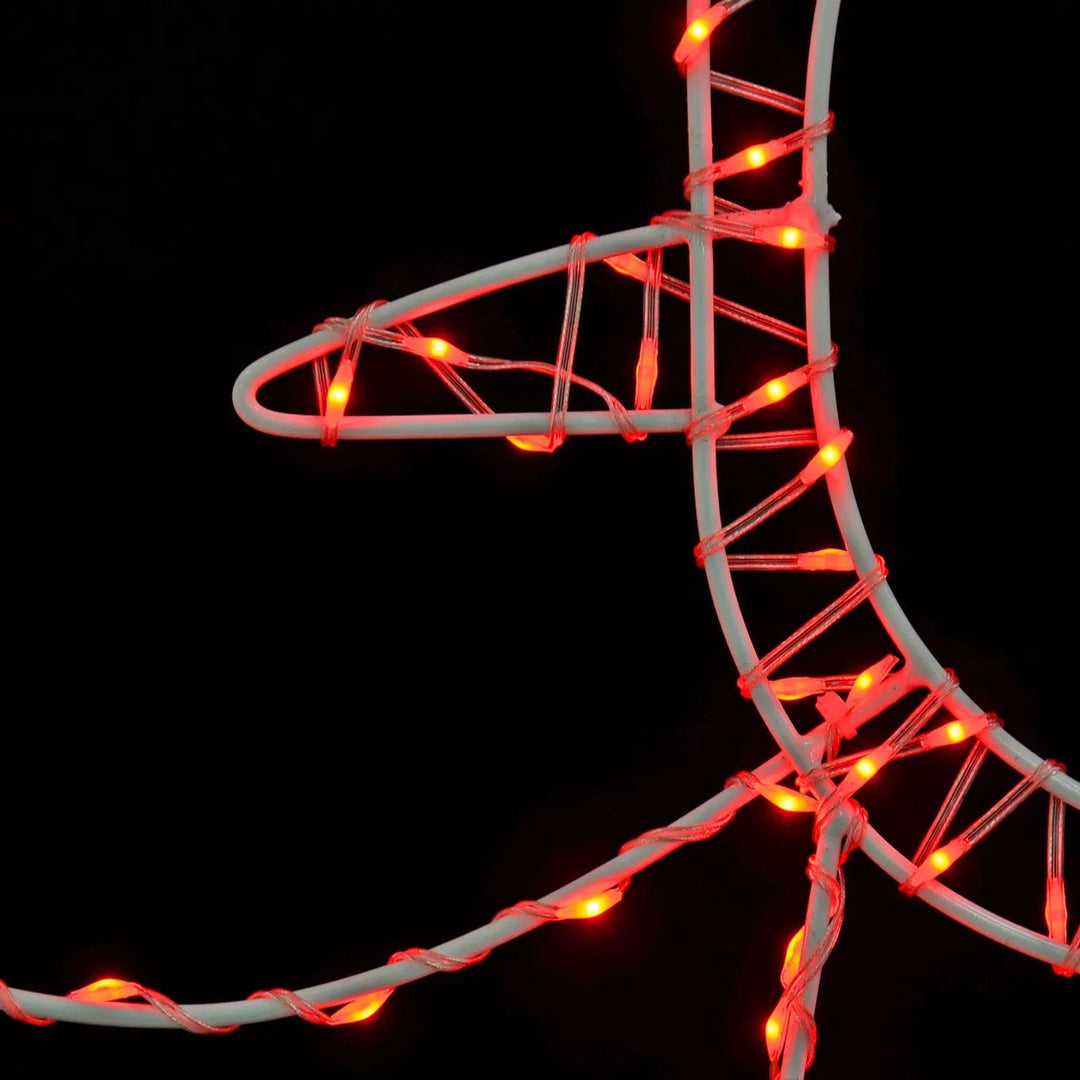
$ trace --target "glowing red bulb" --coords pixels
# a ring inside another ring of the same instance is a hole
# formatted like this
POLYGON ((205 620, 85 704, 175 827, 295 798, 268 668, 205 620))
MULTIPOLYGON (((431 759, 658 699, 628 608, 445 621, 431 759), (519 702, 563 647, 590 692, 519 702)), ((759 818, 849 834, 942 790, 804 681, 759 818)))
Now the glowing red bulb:
POLYGON ((134 990, 131 984, 126 980, 110 977, 106 977, 95 981, 88 985, 71 992, 68 996, 75 1000, 100 1003, 116 1001, 133 996, 134 990))
POLYGON ((636 410, 647 410, 651 408, 653 396, 658 375, 658 343, 656 337, 649 337, 642 340, 639 352, 639 357, 635 372, 635 401, 634 406, 636 410))
POLYGON ((828 469, 837 463, 842 455, 841 451, 835 444, 826 444, 819 452, 819 456, 822 462, 828 469))
POLYGON ((431 338, 428 344, 428 353, 432 358, 439 359, 443 358, 450 352, 451 346, 444 339, 438 338, 431 338))
POLYGON ((766 384, 765 388, 766 396, 773 402, 781 400, 788 395, 788 387, 782 379, 775 379, 766 384))
POLYGON ((368 1019, 380 1009, 393 992, 393 987, 362 995, 345 1004, 332 1015, 331 1023, 335 1025, 358 1022, 368 1019))
POLYGON ((966 735, 966 731, 962 723, 953 721, 946 726, 946 734, 949 740, 954 743, 962 741, 966 735))
POLYGON ((522 450, 530 452, 543 452, 549 449, 547 436, 540 436, 521 435, 517 436, 507 436, 508 441, 516 447, 522 450))
POLYGON ((675 62, 681 64, 686 63, 707 39, 727 14, 727 9, 721 2, 712 6, 705 15, 692 21, 687 27, 675 51, 674 56, 675 62))
POLYGON ((349 397, 349 388, 341 384, 335 383, 330 386, 326 397, 331 404, 344 406, 347 402, 349 397))
POLYGON ((803 235, 802 231, 792 226, 781 228, 780 237, 780 243, 784 248, 795 249, 803 246, 803 235))
POLYGON ((765 1027, 765 1035, 767 1046, 771 1054, 778 1045, 780 1039, 782 1034, 782 1025, 780 1020, 775 1013, 768 1018, 765 1027))
POLYGON ((781 984, 787 987, 797 973, 801 959, 801 955, 804 932, 804 928, 800 928, 796 934, 791 938, 786 948, 781 975, 781 984))
POLYGON ((620 255, 610 256, 604 259, 604 263, 620 274, 644 281, 646 270, 646 262, 635 255, 628 252, 620 255))
POLYGON ((943 871, 949 867, 953 861, 951 855, 944 849, 938 849, 931 854, 929 858, 930 865, 939 873, 943 871))
POLYGON ((559 908, 559 919, 589 919, 594 918, 606 912, 623 898, 623 888, 616 886, 598 894, 559 908))
POLYGON ((801 554, 798 558, 799 569, 812 570, 844 571, 854 569, 850 554, 842 549, 826 548, 813 552, 801 554))
POLYGON ((862 757, 855 765, 855 770, 858 775, 864 779, 868 779, 874 776, 878 769, 878 767, 871 757, 862 757))
POLYGON ((1068 921, 1064 882, 1061 877, 1054 876, 1047 879, 1047 896, 1045 908, 1045 916, 1048 928, 1048 934, 1051 939, 1060 943, 1067 942, 1067 925, 1068 921))
POLYGON ((767 152, 764 146, 757 145, 749 148, 745 151, 745 159, 750 168, 759 168, 767 162, 768 158, 767 152))

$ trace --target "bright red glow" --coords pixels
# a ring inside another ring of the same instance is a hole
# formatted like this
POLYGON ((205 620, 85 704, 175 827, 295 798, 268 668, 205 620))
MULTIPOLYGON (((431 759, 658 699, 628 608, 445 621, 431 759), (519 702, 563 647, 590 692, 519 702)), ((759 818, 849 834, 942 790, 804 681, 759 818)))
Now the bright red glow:
POLYGON ((358 1022, 369 1018, 380 1009, 393 992, 393 987, 362 995, 345 1004, 332 1015, 331 1023, 335 1025, 358 1022))
POLYGON ((135 990, 130 982, 120 979, 107 977, 95 981, 88 985, 71 992, 68 996, 75 1000, 91 1002, 106 1002, 122 1000, 135 995, 135 990))
POLYGON ((777 1045, 780 1039, 782 1032, 782 1025, 780 1020, 775 1013, 768 1018, 765 1027, 765 1036, 767 1045, 771 1053, 777 1045))
POLYGON ((436 337, 420 337, 404 336, 401 342, 402 348, 416 355, 430 359, 440 360, 452 364, 465 365, 468 361, 468 354, 444 339, 436 337))
POLYGON ((790 677, 782 679, 773 680, 772 685, 774 691, 779 700, 786 701, 799 700, 809 696, 822 693, 823 688, 821 679, 814 677, 790 677))
POLYGON ((639 353, 639 358, 635 372, 635 401, 634 406, 636 410, 647 410, 651 408, 653 396, 658 375, 658 343, 655 337, 649 337, 642 340, 639 353))
POLYGON ((949 867, 953 860, 950 854, 944 849, 938 849, 931 854, 929 858, 930 865, 939 873, 943 871, 949 867))
POLYGON ((800 475, 802 483, 809 484, 814 482, 840 461, 853 439, 852 433, 848 429, 844 429, 828 443, 823 446, 803 469, 800 475))
POLYGON ((508 441, 516 447, 522 450, 532 452, 546 452, 549 448, 547 436, 517 435, 519 436, 507 436, 508 441))
POLYGON ((856 773, 864 779, 869 779, 878 771, 878 767, 871 757, 863 757, 856 763, 855 768, 856 773))
POLYGON ((605 258, 604 263, 621 274, 643 281, 646 275, 646 262, 630 252, 605 258))
POLYGON ((837 463, 842 455, 842 451, 834 444, 826 444, 819 452, 819 456, 822 463, 829 469, 837 463))
POLYGON ((804 934, 804 928, 800 928, 787 944, 781 975, 781 983, 785 986, 789 985, 791 981, 797 973, 801 959, 801 953, 804 934))
POLYGON ((330 386, 327 395, 328 401, 333 404, 343 406, 347 403, 349 396, 349 387, 345 385, 335 383, 330 386))
POLYGON ((781 228, 780 237, 780 245, 789 249, 795 249, 803 246, 804 236, 802 231, 792 226, 781 228))
POLYGON ((872 673, 868 671, 864 671, 855 679, 854 688, 861 691, 867 689, 873 684, 874 680, 872 673))
POLYGON ((750 168, 758 168, 764 165, 768 159, 768 155, 765 147, 760 145, 749 147, 745 152, 745 159, 750 168))
POLYGON ((766 798, 780 809, 789 812, 814 812, 817 806, 816 802, 808 796, 779 787, 776 791, 763 792, 766 798))
POLYGON ((714 4, 706 14, 690 23, 686 29, 675 51, 674 56, 675 62, 681 64, 686 63, 707 39, 727 14, 726 8, 721 4, 714 4))
POLYGON ((929 857, 901 887, 904 892, 911 895, 949 867, 969 849, 972 843, 961 835, 942 848, 935 850, 929 857))
POLYGON ((779 401, 788 395, 788 389, 786 383, 781 379, 775 379, 766 384, 765 389, 766 396, 772 401, 779 401))
POLYGON ((962 741, 966 737, 966 733, 963 723, 953 721, 946 726, 946 734, 949 740, 954 743, 962 741))
POLYGON ((1047 896, 1045 908, 1045 916, 1048 928, 1048 935, 1052 940, 1062 943, 1067 942, 1067 911, 1063 877, 1047 877, 1047 896))
POLYGON ((603 914, 620 901, 623 896, 623 890, 617 886, 596 895, 583 900, 572 903, 559 909, 559 919, 591 919, 603 914))
POLYGON ((798 565, 801 570, 845 571, 853 569, 853 564, 850 555, 844 550, 832 548, 827 548, 813 552, 801 554, 798 559, 798 565))

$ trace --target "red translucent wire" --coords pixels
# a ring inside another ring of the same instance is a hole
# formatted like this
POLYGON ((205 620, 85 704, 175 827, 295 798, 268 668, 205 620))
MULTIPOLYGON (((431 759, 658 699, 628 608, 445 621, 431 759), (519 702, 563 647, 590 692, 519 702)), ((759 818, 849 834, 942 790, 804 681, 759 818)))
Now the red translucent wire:
POLYGON ((1047 777, 1063 768, 1057 763, 1048 759, 1042 762, 1030 773, 1018 782, 1008 793, 967 829, 943 847, 935 850, 924 860, 900 887, 903 892, 912 895, 947 869, 975 845, 1040 787, 1047 777))
POLYGON ((587 243, 596 237, 589 232, 575 236, 570 242, 567 269, 568 278, 563 321, 555 368, 553 393, 548 432, 546 436, 525 435, 512 437, 510 441, 523 449, 552 453, 564 443, 566 436, 566 425, 572 369, 579 325, 586 263, 585 258, 587 243))
POLYGON ((695 546, 694 553, 699 566, 704 566, 705 560, 748 532, 800 496, 829 469, 839 462, 851 441, 851 432, 844 429, 832 440, 819 450, 799 474, 761 502, 728 525, 705 537, 695 546))
MULTIPOLYGON (((792 344, 805 348, 807 341, 805 330, 741 304, 715 295, 712 302, 714 312, 726 318, 763 331, 792 344)), ((644 281, 647 271, 645 262, 633 254, 625 253, 621 255, 606 257, 603 262, 620 274, 644 281)), ((660 286, 662 291, 686 301, 690 299, 691 292, 688 283, 666 273, 662 273, 660 286)))
POLYGON ((743 697, 749 697, 756 686, 807 644, 818 637, 873 593, 886 579, 888 571, 881 556, 876 556, 874 568, 841 596, 760 660, 753 668, 738 678, 738 685, 743 697))
POLYGON ((751 82, 714 71, 710 71, 710 82, 712 89, 761 104, 767 105, 790 114, 802 116, 805 110, 805 103, 803 99, 751 82))
POLYGON ((786 554, 728 554, 728 567, 733 570, 790 571, 794 570, 811 571, 849 571, 854 568, 850 553, 840 549, 830 548, 809 552, 786 554))

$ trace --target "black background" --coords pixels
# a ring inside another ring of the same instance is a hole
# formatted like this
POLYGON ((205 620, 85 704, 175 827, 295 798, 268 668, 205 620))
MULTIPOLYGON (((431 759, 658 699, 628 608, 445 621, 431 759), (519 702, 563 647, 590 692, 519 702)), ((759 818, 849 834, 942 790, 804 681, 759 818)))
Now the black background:
MULTIPOLYGON (((233 999, 265 986, 304 986, 377 965, 396 949, 445 941, 519 898, 541 895, 614 853, 621 841, 678 816, 769 755, 771 743, 735 680, 692 549, 695 538, 688 454, 680 439, 574 440, 554 455, 523 455, 502 441, 344 444, 334 451, 253 433, 231 411, 231 382, 248 363, 335 315, 590 232, 630 228, 683 203, 684 87, 670 56, 683 22, 680 4, 555 2, 537 6, 405 4, 37 4, 6 16, 8 432, 8 709, 3 742, 5 845, 0 977, 14 986, 60 993, 108 973, 139 980, 181 1001, 233 999)), ((1074 595, 1066 521, 1072 484, 1066 283, 1071 193, 1062 167, 1072 45, 1063 2, 1013 22, 958 3, 941 12, 851 4, 841 14, 834 82, 830 197, 842 216, 831 275, 841 417, 857 436, 849 462, 869 532, 914 625, 972 695, 1037 752, 1077 760, 1067 625, 1074 595)), ((805 907, 809 823, 754 805, 720 836, 646 871, 605 919, 549 928, 502 949, 477 968, 403 988, 369 1024, 328 1032, 294 1020, 214 1038, 3 1022, 0 1041, 8 1076, 231 1074, 411 1076, 448 1069, 467 1074, 756 1077, 768 1074, 760 1028, 778 996, 778 960, 805 907)), ((818 1076, 843 1077, 1066 1075, 1076 986, 927 910, 858 855, 848 866, 848 920, 822 983, 818 1076)), ((565 283, 557 278, 421 322, 474 350, 537 360, 554 356, 565 283)), ((1040 925, 1045 801, 1038 798, 953 874, 956 887, 1027 925, 1040 925)), ((732 19, 714 47, 713 67, 800 93, 810 5, 761 1, 732 19)), ((630 400, 641 291, 601 269, 589 272, 577 368, 630 400)), ((732 297, 800 321, 799 264, 779 252, 726 253, 719 284, 732 297)), ((866 800, 885 833, 911 853, 955 760, 900 773, 866 800)), ((357 384, 372 412, 454 407, 423 372, 372 349, 357 384)), ((735 395, 799 360, 721 324, 720 386, 735 395)), ((746 607, 763 651, 809 615, 774 581, 747 584, 746 607)), ((659 405, 686 404, 685 311, 664 302, 659 405)), ((716 156, 788 128, 772 115, 717 101, 716 156)), ((794 195, 783 166, 724 192, 759 206, 794 195)), ((726 517, 762 496, 745 463, 722 459, 726 517)), ((293 380, 276 400, 308 412, 311 391, 293 380)), ((535 380, 529 408, 546 409, 545 386, 535 380)))

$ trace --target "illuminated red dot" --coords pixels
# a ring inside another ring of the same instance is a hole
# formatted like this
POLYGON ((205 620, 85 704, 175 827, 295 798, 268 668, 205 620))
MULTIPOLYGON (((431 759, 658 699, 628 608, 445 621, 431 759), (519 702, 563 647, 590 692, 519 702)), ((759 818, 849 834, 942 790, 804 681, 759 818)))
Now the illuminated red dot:
POLYGON ((771 1048, 780 1038, 782 1028, 779 1020, 774 1016, 770 1016, 765 1025, 765 1036, 768 1044, 771 1048))
POLYGON ((336 405, 343 405, 347 402, 349 395, 348 388, 339 384, 332 384, 328 392, 328 401, 336 405))
POLYGON ((782 229, 780 235, 780 240, 781 246, 791 249, 797 248, 801 246, 803 241, 803 235, 802 231, 794 227, 789 226, 782 229))
POLYGON ((936 870, 940 872, 948 868, 952 861, 951 856, 943 849, 939 849, 931 854, 929 861, 936 870))
POLYGON ((873 684, 873 675, 869 672, 864 672, 856 678, 854 685, 857 690, 866 690, 873 684))
POLYGON ((865 779, 871 778, 878 770, 876 763, 870 757, 863 757, 855 764, 855 769, 858 774, 865 779))
POLYGON ((747 149, 745 153, 745 158, 748 165, 752 168, 758 168, 765 164, 767 160, 767 154, 764 147, 760 146, 754 146, 747 149))
POLYGON ((390 996, 393 988, 389 988, 363 995, 347 1003, 333 1014, 331 1021, 335 1024, 353 1023, 368 1019, 378 1011, 390 996))
POLYGON ((832 444, 826 444, 819 452, 819 456, 822 463, 828 467, 835 465, 839 460, 841 456, 841 452, 839 448, 832 444))
POLYGON ((441 358, 447 355, 450 350, 450 346, 448 342, 440 338, 431 338, 429 345, 429 355, 433 358, 441 358))
POLYGON ((958 722, 952 722, 946 726, 946 734, 950 741, 955 742, 961 741, 965 738, 966 732, 962 723, 958 722))
POLYGON ((704 41, 708 35, 709 31, 708 25, 704 19, 697 19, 688 26, 687 35, 694 40, 699 42, 704 41))
POLYGON ((765 388, 765 392, 771 401, 778 401, 782 399, 787 395, 788 391, 787 387, 783 380, 775 379, 766 384, 765 388))

